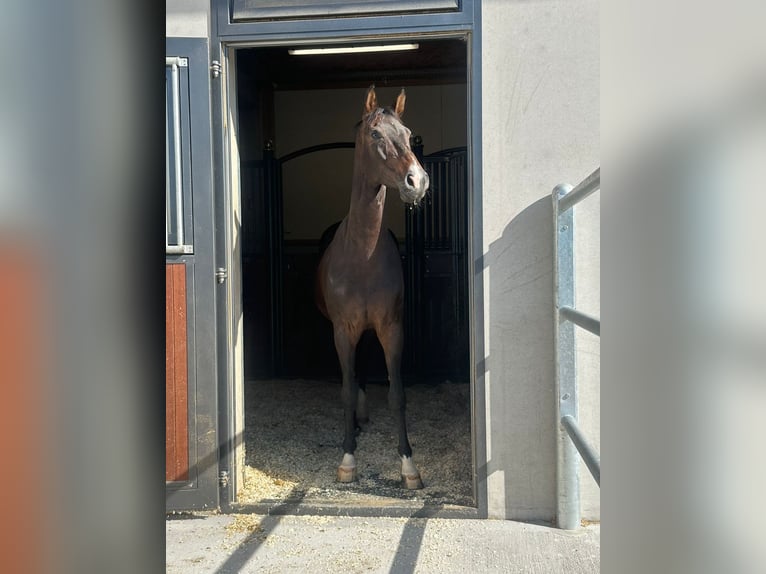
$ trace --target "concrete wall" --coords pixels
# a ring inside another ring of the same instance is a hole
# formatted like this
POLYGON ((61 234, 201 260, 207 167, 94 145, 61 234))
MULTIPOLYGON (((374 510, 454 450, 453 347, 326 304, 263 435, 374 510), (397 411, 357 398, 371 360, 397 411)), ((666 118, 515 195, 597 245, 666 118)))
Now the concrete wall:
MULTIPOLYGON (((561 1, 517 2, 486 0, 482 2, 482 169, 485 359, 482 364, 485 378, 488 512, 491 518, 552 519, 556 511, 556 459, 552 297, 552 230, 550 192, 558 182, 577 183, 599 165, 599 13, 596 1, 565 2, 561 1)), ((599 199, 596 195, 576 210, 577 302, 586 311, 599 315, 599 199)), ((577 341, 580 378, 580 412, 585 430, 599 448, 599 340, 580 336, 577 341)), ((583 518, 599 518, 599 492, 583 465, 583 518)))
POLYGON ((166 5, 166 36, 171 37, 208 37, 209 31, 210 0, 167 0, 166 5))

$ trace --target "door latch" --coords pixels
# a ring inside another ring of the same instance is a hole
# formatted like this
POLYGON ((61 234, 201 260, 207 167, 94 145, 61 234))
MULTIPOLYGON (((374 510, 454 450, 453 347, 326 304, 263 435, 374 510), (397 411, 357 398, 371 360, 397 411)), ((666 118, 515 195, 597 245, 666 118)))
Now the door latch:
POLYGON ((227 270, 224 268, 217 268, 216 272, 215 273, 215 277, 218 284, 223 284, 227 277, 227 270))
POLYGON ((216 60, 213 60, 211 64, 210 69, 212 73, 213 78, 218 78, 220 74, 222 68, 220 62, 216 60))

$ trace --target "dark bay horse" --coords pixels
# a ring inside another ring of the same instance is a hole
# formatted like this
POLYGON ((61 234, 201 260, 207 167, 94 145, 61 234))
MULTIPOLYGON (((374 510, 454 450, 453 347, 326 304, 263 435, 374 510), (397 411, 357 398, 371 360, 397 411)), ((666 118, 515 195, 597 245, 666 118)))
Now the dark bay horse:
POLYGON ((356 348, 363 333, 371 329, 376 333, 384 352, 389 381, 388 402, 397 422, 399 438, 398 451, 402 461, 401 473, 404 486, 409 489, 423 488, 420 475, 412 460, 412 450, 408 440, 405 419, 405 396, 400 371, 403 346, 403 311, 404 289, 402 269, 398 247, 388 232, 381 226, 387 189, 396 187, 403 202, 418 205, 429 187, 429 178, 413 153, 409 144, 410 130, 400 121, 405 105, 405 91, 401 91, 392 107, 378 107, 374 85, 367 92, 361 121, 357 129, 350 204, 348 213, 341 223, 320 261, 317 276, 317 303, 320 310, 333 324, 334 340, 342 371, 342 397, 344 408, 344 455, 338 470, 338 481, 346 482, 356 481, 356 463, 355 458, 357 413, 362 420, 366 415, 364 394, 358 387, 355 360, 356 348))

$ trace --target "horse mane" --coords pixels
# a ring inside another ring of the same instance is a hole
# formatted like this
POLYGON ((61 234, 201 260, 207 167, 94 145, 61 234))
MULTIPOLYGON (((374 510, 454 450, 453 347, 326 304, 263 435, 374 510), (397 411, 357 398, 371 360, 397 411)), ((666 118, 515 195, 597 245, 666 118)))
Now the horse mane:
MULTIPOLYGON (((366 118, 371 118, 380 114, 388 115, 392 115, 398 117, 393 108, 389 106, 379 108, 374 112, 370 113, 366 118)), ((365 118, 361 118, 354 126, 354 130, 357 132, 365 120, 365 118)), ((369 119, 366 121, 370 121, 369 119)))

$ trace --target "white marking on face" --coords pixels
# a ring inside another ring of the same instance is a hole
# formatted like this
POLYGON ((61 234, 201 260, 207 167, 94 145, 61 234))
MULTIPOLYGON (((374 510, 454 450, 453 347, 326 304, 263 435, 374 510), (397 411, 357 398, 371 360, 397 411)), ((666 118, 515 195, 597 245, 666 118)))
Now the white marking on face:
POLYGON ((385 202, 386 194, 387 187, 384 185, 382 183, 375 198, 375 200, 376 204, 380 206, 381 205, 385 202))
POLYGON ((388 159, 387 158, 384 148, 383 150, 383 146, 377 146, 377 148, 376 148, 378 153, 384 161, 388 159))

